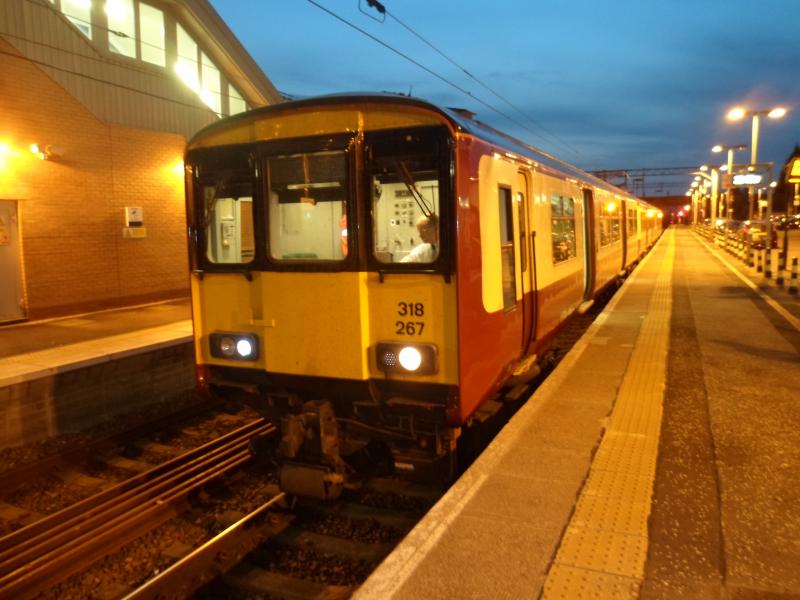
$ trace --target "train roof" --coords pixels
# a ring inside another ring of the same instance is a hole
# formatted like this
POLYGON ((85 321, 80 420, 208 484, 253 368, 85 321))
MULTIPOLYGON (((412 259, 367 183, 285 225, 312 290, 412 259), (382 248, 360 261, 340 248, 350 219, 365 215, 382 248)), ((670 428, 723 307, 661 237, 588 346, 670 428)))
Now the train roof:
POLYGON ((445 117, 454 129, 472 135, 498 147, 536 162, 564 175, 590 184, 627 198, 643 202, 629 193, 540 149, 519 140, 471 117, 465 110, 442 107, 423 99, 397 94, 371 93, 343 93, 311 97, 262 107, 230 117, 208 126, 197 133, 192 140, 239 120, 248 120, 259 115, 267 115, 297 108, 316 106, 355 104, 360 102, 381 103, 411 106, 435 112, 445 117))

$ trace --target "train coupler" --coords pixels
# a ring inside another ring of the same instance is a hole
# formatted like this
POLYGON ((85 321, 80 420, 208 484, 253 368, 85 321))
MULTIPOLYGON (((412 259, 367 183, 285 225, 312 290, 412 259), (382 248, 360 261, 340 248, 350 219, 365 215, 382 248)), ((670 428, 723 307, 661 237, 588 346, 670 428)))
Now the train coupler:
POLYGON ((327 401, 310 401, 303 404, 299 413, 284 416, 281 420, 281 432, 277 452, 277 459, 280 464, 279 473, 280 488, 284 491, 291 494, 326 500, 334 500, 341 494, 345 481, 345 464, 340 454, 340 443, 338 426, 332 405, 327 401))
POLYGON ((279 484, 282 491, 292 495, 323 500, 336 500, 340 495, 344 487, 345 481, 344 474, 324 465, 286 462, 281 465, 279 472, 279 484))

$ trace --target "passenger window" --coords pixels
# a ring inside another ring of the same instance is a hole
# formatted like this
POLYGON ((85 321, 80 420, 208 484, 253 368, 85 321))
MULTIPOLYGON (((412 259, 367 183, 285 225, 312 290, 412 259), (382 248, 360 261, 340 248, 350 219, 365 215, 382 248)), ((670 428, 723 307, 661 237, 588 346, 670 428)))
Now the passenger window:
POLYGON ((348 254, 347 194, 346 159, 343 150, 268 158, 266 166, 268 187, 269 239, 269 253, 273 259, 283 261, 342 261, 348 254))
POLYGON ((627 218, 628 222, 627 225, 627 229, 629 237, 631 237, 637 234, 637 226, 636 209, 627 209, 627 218))
POLYGON ((516 292, 515 269, 513 216, 512 197, 511 189, 504 187, 498 187, 499 198, 501 259, 503 299, 504 309, 513 308, 516 304, 516 292))
POLYGON ((576 256, 576 235, 574 198, 554 195, 551 198, 551 231, 553 260, 554 264, 565 261, 576 256))
POLYGON ((253 217, 253 204, 252 181, 233 180, 221 175, 216 182, 202 185, 206 228, 206 256, 210 262, 224 264, 248 263, 253 261, 255 252, 253 217))
POLYGON ((389 159, 378 162, 379 172, 371 177, 374 254, 377 261, 384 263, 417 263, 430 264, 437 260, 440 250, 439 192, 438 171, 434 169, 433 159, 389 159))
POLYGON ((610 201, 602 206, 601 213, 599 220, 599 234, 600 238, 599 242, 601 246, 607 246, 621 239, 621 230, 620 223, 621 219, 619 206, 614 201, 610 201))

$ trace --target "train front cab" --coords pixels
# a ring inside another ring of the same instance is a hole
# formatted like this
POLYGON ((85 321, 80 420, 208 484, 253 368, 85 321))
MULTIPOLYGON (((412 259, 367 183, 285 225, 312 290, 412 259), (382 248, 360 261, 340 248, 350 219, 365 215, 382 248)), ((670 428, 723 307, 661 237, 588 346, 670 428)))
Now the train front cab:
POLYGON ((406 469, 452 451, 458 431, 458 353, 454 230, 452 133, 443 117, 416 109, 377 106, 370 110, 336 105, 259 111, 209 127, 190 143, 186 158, 194 334, 199 377, 214 394, 248 401, 280 426, 281 477, 286 489, 305 495, 331 498, 340 492, 348 456, 392 448, 395 455, 382 458, 406 469), (416 223, 425 214, 438 216, 439 236, 422 263, 403 261, 421 241, 416 223))

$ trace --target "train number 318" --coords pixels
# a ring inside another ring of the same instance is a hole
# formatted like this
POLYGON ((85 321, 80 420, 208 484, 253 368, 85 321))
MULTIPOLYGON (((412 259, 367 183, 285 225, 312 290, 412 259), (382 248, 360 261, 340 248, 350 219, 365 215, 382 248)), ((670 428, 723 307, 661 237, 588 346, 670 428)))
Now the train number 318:
MULTIPOLYGON (((395 321, 396 330, 394 334, 399 335, 410 335, 408 336, 422 335, 425 323, 421 321, 395 321)), ((425 311, 423 302, 399 302, 397 306, 397 314, 402 317, 424 317, 425 311)))

